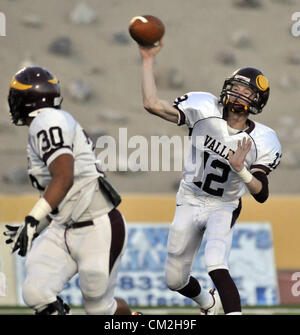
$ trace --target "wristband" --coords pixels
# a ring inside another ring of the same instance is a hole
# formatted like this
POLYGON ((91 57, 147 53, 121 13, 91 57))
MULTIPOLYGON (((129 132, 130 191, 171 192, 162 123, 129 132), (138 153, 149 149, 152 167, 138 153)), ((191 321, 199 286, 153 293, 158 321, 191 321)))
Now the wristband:
POLYGON ((45 218, 41 219, 36 229, 36 233, 39 234, 50 224, 50 222, 47 217, 47 215, 45 218))
POLYGON ((247 184, 248 183, 250 183, 253 177, 253 175, 245 168, 247 167, 243 167, 242 171, 236 172, 240 177, 243 181, 243 182, 247 184))
POLYGON ((32 209, 30 213, 28 215, 33 217, 38 221, 39 221, 47 216, 52 210, 52 209, 48 202, 42 197, 39 200, 32 209))

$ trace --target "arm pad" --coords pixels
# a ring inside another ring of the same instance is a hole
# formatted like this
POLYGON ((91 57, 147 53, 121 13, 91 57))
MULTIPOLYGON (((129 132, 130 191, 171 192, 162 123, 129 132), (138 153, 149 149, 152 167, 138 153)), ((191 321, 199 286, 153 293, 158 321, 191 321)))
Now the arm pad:
POLYGON ((268 180, 267 176, 264 172, 258 171, 257 171, 253 173, 253 176, 257 179, 262 183, 262 188, 260 192, 256 194, 251 194, 254 198, 257 201, 261 203, 265 202, 268 198, 269 194, 268 180))

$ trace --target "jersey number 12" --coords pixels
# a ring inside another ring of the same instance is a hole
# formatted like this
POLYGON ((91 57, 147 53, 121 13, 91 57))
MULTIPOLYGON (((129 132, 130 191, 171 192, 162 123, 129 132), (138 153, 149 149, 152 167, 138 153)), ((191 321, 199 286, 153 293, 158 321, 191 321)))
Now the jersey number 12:
MULTIPOLYGON (((213 173, 208 173, 204 181, 194 182, 194 184, 210 195, 217 196, 221 197, 222 196, 224 192, 224 188, 220 188, 214 189, 210 186, 213 181, 219 183, 225 183, 228 179, 229 173, 231 169, 229 165, 217 159, 210 161, 210 167, 214 169, 218 168, 222 171, 222 175, 217 175, 213 173)), ((204 151, 204 169, 206 168, 208 159, 209 159, 210 154, 208 152, 204 151)))

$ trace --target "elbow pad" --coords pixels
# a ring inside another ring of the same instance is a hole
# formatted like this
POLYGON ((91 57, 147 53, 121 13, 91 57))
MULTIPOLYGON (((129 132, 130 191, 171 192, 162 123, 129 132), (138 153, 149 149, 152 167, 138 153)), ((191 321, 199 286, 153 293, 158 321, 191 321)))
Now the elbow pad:
POLYGON ((262 188, 260 192, 256 194, 251 194, 254 198, 257 201, 261 203, 265 202, 268 198, 269 194, 268 180, 267 175, 263 172, 257 171, 253 173, 253 176, 257 179, 262 183, 262 188))

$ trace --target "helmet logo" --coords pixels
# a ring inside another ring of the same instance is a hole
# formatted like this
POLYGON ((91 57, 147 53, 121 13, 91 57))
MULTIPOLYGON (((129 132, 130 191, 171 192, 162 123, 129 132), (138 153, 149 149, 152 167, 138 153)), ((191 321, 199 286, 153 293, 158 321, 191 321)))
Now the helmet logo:
POLYGON ((57 84, 58 82, 58 81, 54 76, 54 78, 47 81, 52 84, 57 84))
POLYGON ((266 77, 262 75, 258 75, 256 78, 256 84, 258 88, 262 91, 266 91, 269 87, 269 83, 267 78, 266 77))
POLYGON ((28 85, 20 83, 15 77, 13 77, 10 83, 9 89, 10 88, 11 88, 19 90, 26 90, 32 88, 32 85, 28 85))

